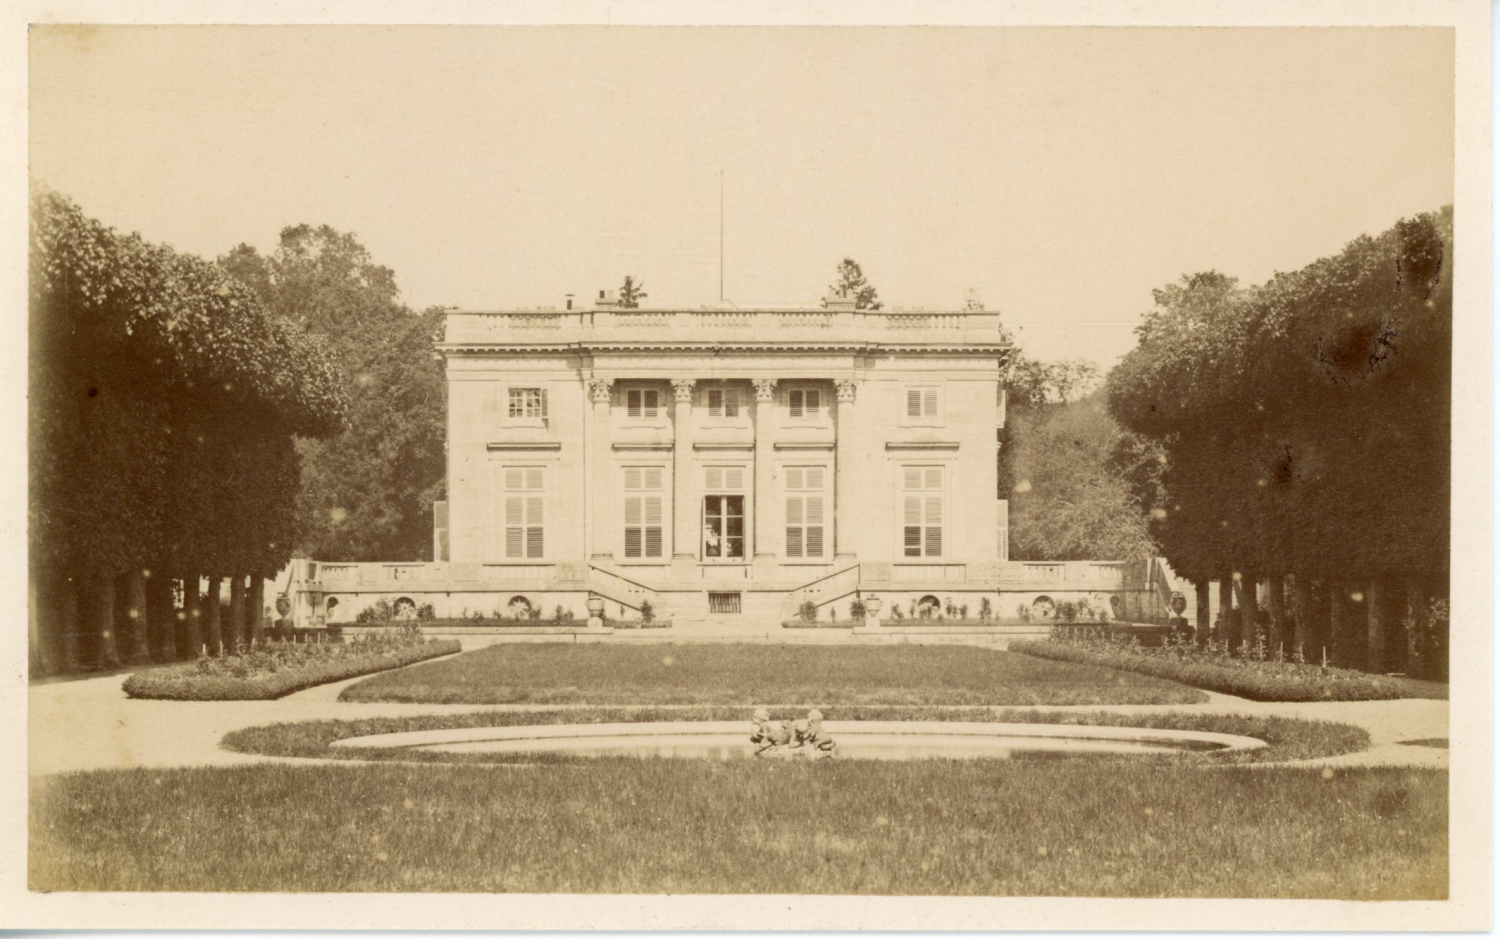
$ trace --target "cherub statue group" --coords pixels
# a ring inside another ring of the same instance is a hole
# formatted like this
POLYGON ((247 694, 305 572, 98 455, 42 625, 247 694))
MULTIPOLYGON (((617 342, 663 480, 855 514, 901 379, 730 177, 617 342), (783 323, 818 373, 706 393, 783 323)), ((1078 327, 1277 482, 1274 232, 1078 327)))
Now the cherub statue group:
POLYGON ((811 709, 803 720, 784 720, 777 722, 771 720, 766 708, 757 708, 751 718, 752 730, 750 741, 756 748, 753 754, 758 757, 826 759, 835 755, 838 746, 823 728, 821 711, 811 709))

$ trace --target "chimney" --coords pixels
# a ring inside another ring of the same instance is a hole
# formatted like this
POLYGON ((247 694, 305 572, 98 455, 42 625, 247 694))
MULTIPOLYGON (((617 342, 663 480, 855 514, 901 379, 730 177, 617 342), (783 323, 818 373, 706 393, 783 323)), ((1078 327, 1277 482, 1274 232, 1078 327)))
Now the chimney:
POLYGON ((566 311, 571 311, 573 307, 574 294, 569 293, 565 295, 566 300, 565 307, 566 311))
POLYGON ((824 308, 831 311, 854 310, 857 306, 854 298, 849 296, 847 288, 840 288, 830 291, 824 302, 824 308))
POLYGON ((600 289, 598 298, 595 302, 596 309, 612 309, 617 307, 618 301, 616 291, 600 289))

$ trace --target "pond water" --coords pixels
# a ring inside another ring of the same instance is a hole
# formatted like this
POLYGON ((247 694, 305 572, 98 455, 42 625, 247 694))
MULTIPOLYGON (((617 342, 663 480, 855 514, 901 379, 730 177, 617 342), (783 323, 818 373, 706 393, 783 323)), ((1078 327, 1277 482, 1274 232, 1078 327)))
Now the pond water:
MULTIPOLYGON (((1203 732, 1116 727, 1045 724, 955 722, 828 722, 824 727, 838 745, 835 759, 873 759, 877 760, 1059 758, 1113 755, 1248 750, 1266 745, 1255 738, 1203 732)), ((334 742, 333 747, 388 749, 458 754, 562 754, 587 757, 808 760, 816 757, 804 748, 777 748, 756 757, 747 722, 669 722, 665 723, 537 725, 427 731, 348 738, 334 742)))

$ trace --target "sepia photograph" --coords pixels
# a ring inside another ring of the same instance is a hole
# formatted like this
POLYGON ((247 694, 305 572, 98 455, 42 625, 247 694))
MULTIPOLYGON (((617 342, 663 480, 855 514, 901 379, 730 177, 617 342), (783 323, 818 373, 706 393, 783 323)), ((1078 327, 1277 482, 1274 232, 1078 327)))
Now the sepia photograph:
POLYGON ((16 517, 9 558, 27 625, 15 632, 13 844, 1 869, 27 925, 152 928, 1173 928, 1485 929, 1490 927, 1489 8, 1484 3, 1380 5, 1339 17, 1250 22, 1251 4, 1178 4, 1180 23, 1101 3, 1083 20, 905 18, 740 22, 554 6, 506 23, 349 14, 349 22, 156 14, 142 2, 129 14, 12 19, 25 102, 17 196, 13 383, 16 517), (1111 920, 1122 900, 1160 903, 1111 920))

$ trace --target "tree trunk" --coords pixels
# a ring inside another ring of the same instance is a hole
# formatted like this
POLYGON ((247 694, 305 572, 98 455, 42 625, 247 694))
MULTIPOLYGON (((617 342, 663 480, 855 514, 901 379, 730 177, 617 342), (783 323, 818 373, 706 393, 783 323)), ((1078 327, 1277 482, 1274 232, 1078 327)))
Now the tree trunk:
POLYGON ((1280 652, 1284 658, 1291 654, 1290 641, 1290 632, 1287 621, 1285 582, 1285 574, 1277 573, 1268 578, 1268 605, 1271 623, 1269 629, 1268 644, 1273 652, 1280 652))
POLYGON ((35 621, 33 659, 37 677, 58 674, 65 668, 61 640, 62 627, 60 578, 54 565, 34 562, 29 572, 28 594, 30 599, 29 618, 35 621))
POLYGON ((1218 621, 1215 625, 1215 639, 1226 644, 1232 653, 1238 643, 1238 631, 1233 604, 1233 578, 1230 572, 1223 573, 1218 582, 1218 592, 1219 608, 1218 621))
POLYGON ((1311 576, 1305 570, 1293 575, 1294 622, 1291 653, 1295 654, 1296 650, 1301 649, 1306 661, 1312 662, 1316 659, 1314 620, 1315 612, 1311 576))
POLYGON ((202 632, 201 628, 202 608, 199 584, 201 579, 196 572, 187 572, 182 577, 184 604, 177 632, 177 658, 187 660, 198 658, 202 656, 202 632))
POLYGON ((222 577, 210 575, 207 579, 208 588, 202 602, 204 638, 208 656, 219 657, 223 652, 223 642, 221 630, 221 617, 220 598, 222 577))
POLYGON ((82 664, 80 652, 80 612, 79 608, 80 586, 79 579, 71 567, 57 580, 58 598, 58 611, 59 643, 62 672, 76 671, 82 664))
POLYGON ((80 585, 78 607, 82 667, 89 669, 113 668, 119 666, 113 640, 114 620, 114 585, 113 572, 95 566, 85 572, 80 585))
POLYGON ((229 613, 229 626, 226 637, 226 643, 230 651, 238 653, 243 645, 248 644, 248 634, 245 629, 246 588, 244 575, 236 574, 231 579, 231 595, 229 613))
POLYGON ((152 569, 145 582, 149 651, 150 658, 158 663, 175 659, 175 611, 171 578, 162 569, 152 569))
POLYGON ((134 567, 117 578, 117 605, 120 611, 117 617, 120 652, 122 659, 131 665, 149 661, 147 582, 140 567, 134 567))
POLYGON ((1365 654, 1365 666, 1367 670, 1378 674, 1386 671, 1388 615, 1387 608, 1388 594, 1380 576, 1372 579, 1365 592, 1365 602, 1367 609, 1367 622, 1365 654))
POLYGON ((1241 634, 1242 639, 1254 648, 1258 642, 1264 644, 1264 637, 1259 620, 1259 603, 1257 595, 1257 581, 1254 575, 1247 571, 1241 574, 1240 580, 1236 582, 1236 592, 1240 608, 1241 634))
POLYGON ((1208 642, 1212 620, 1209 591, 1211 582, 1206 579, 1195 582, 1195 613, 1196 617, 1195 632, 1196 644, 1200 647, 1205 647, 1208 642))
POLYGON ((1349 639, 1351 612, 1350 608, 1351 604, 1347 583, 1340 577, 1331 577, 1327 582, 1329 601, 1329 635, 1326 643, 1330 648, 1329 657, 1330 663, 1342 667, 1355 667, 1353 660, 1354 656, 1349 639))
POLYGON ((250 621, 250 632, 253 644, 258 646, 264 643, 264 627, 265 623, 264 604, 264 577, 260 574, 251 574, 246 606, 250 621))

